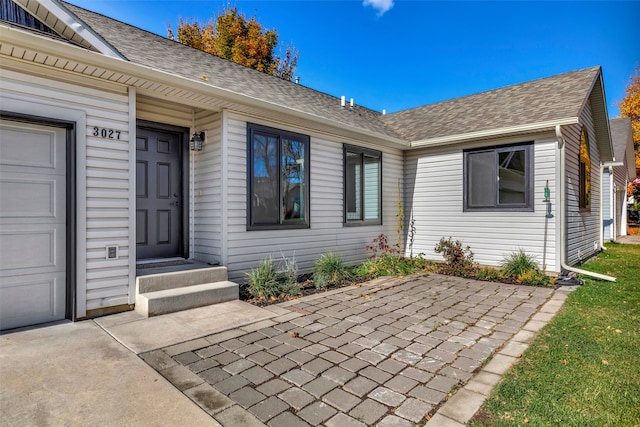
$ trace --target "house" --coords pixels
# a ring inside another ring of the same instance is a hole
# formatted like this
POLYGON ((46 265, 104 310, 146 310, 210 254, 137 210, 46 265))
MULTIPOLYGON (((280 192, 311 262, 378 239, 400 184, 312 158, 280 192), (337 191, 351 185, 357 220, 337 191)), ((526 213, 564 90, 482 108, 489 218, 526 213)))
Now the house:
MULTIPOLYGON (((82 319, 133 308, 152 314, 147 297, 173 292, 169 273, 160 288, 143 279, 137 268, 148 262, 178 263, 191 261, 215 266, 216 283, 239 281, 264 258, 294 257, 301 271, 308 271, 323 252, 336 252, 350 265, 366 259, 365 246, 383 232, 392 240, 396 238, 398 203, 403 204, 407 222, 415 219, 415 235, 404 234, 406 255, 422 253, 429 259, 442 259, 432 251, 439 238, 450 236, 472 246, 478 262, 494 266, 506 255, 520 247, 535 256, 549 273, 571 268, 601 250, 600 165, 613 159, 601 68, 594 67, 432 105, 385 115, 295 83, 263 74, 59 0, 1 0, 0 43, 1 179, 0 327, 4 329, 62 319, 82 319)), ((209 286, 191 276, 178 281, 197 285, 186 290, 193 305, 208 304, 209 286)), ((225 287, 226 298, 238 297, 236 290, 225 287)))
POLYGON ((602 187, 603 200, 602 207, 603 229, 603 239, 615 241, 618 237, 627 235, 627 189, 629 185, 636 177, 634 149, 631 122, 630 118, 617 118, 610 120, 611 135, 614 152, 614 161, 603 163, 602 187))

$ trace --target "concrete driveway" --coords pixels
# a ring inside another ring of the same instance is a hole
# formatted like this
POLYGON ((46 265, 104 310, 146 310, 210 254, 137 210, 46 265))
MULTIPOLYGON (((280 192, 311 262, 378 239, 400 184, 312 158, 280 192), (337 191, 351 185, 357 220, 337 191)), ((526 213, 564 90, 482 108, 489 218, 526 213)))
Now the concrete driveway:
POLYGON ((539 330, 556 313, 567 295, 564 290, 497 284, 431 274, 400 279, 381 278, 368 284, 340 289, 261 309, 239 301, 148 319, 131 312, 86 321, 15 332, 0 336, 0 410, 0 425, 42 425, 169 426, 182 425, 245 426, 260 425, 283 426, 311 425, 342 426, 410 426, 430 420, 426 425, 459 426, 466 422, 539 330))

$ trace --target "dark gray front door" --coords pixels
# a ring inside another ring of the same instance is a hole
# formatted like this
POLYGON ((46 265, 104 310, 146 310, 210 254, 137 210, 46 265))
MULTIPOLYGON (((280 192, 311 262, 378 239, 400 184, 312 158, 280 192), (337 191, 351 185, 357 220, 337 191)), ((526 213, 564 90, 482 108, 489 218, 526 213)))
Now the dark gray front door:
POLYGON ((178 132, 170 132, 142 127, 137 128, 137 155, 136 178, 137 205, 136 216, 137 259, 159 258, 181 256, 183 251, 182 244, 183 227, 182 208, 183 199, 182 194, 182 135, 178 132))

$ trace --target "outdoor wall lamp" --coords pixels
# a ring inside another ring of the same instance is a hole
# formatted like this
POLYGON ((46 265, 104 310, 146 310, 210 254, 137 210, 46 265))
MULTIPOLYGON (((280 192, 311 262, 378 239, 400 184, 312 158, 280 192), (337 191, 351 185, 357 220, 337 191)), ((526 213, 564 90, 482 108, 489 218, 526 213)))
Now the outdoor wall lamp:
POLYGON ((552 209, 552 204, 550 198, 550 194, 549 183, 547 179, 546 184, 544 190, 544 198, 543 202, 547 204, 546 213, 546 218, 553 218, 552 209))
POLYGON ((203 132, 197 133, 197 132, 192 135, 192 136, 190 140, 190 150, 193 151, 202 151, 203 149, 203 144, 205 137, 205 133, 203 132))

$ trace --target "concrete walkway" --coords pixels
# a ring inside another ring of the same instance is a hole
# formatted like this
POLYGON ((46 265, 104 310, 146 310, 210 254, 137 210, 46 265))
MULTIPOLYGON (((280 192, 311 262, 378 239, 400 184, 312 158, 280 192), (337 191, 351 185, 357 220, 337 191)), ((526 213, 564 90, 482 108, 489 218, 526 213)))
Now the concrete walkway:
POLYGON ((537 331, 554 315, 566 297, 567 291, 481 282, 432 274, 398 279, 382 279, 357 287, 349 287, 261 309, 239 301, 148 319, 131 312, 86 321, 0 335, 0 411, 0 425, 141 425, 286 426, 307 425, 346 426, 354 425, 409 426, 428 421, 427 426, 461 426, 472 416, 508 367, 515 363, 537 331))

